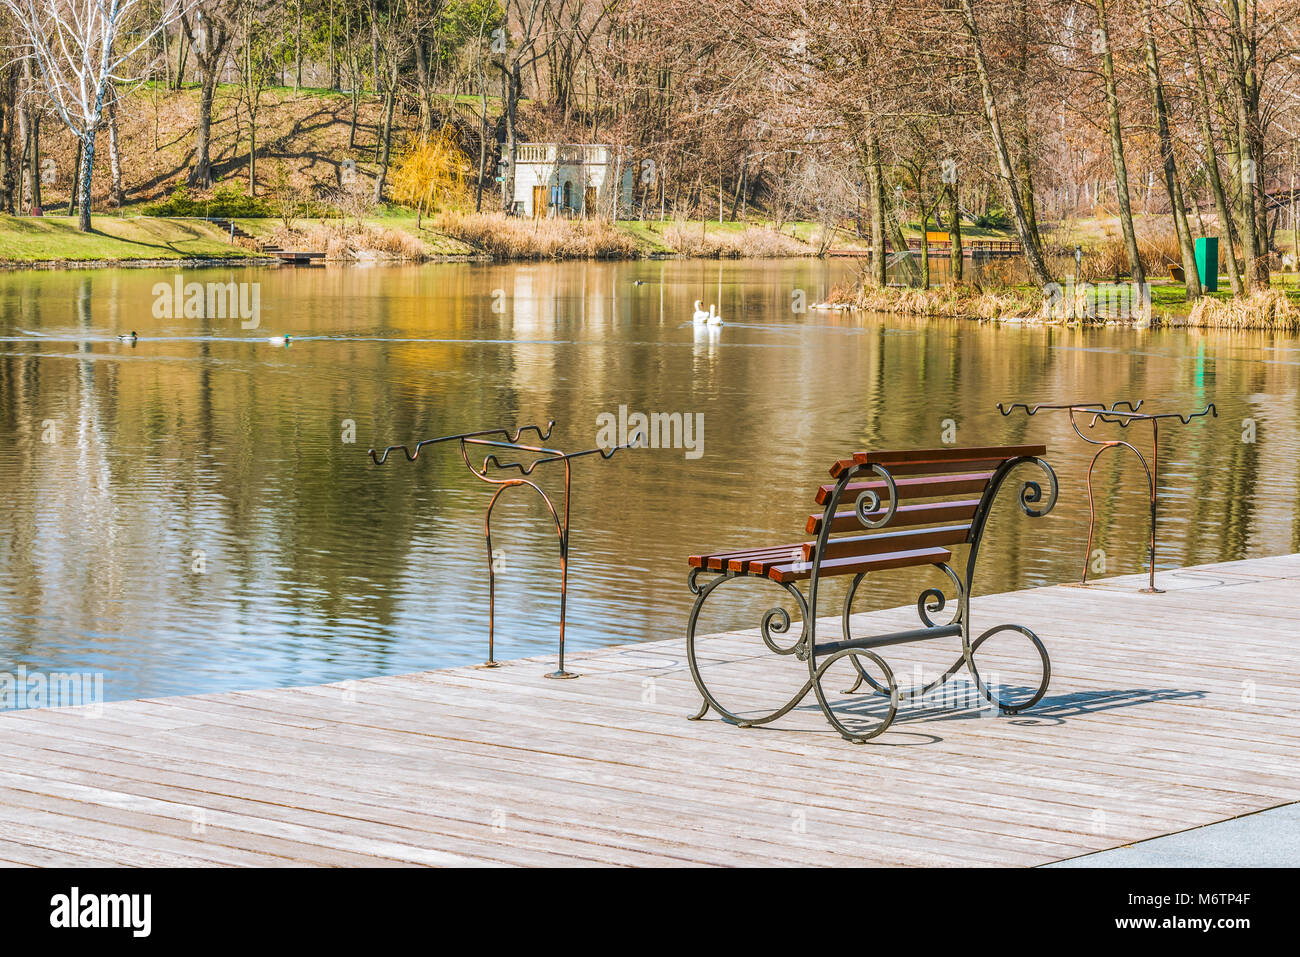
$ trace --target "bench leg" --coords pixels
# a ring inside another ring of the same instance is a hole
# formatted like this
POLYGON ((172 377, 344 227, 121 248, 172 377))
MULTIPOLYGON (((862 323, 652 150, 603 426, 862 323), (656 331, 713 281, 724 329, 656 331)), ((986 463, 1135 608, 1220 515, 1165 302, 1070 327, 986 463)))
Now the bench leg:
POLYGON ((819 704, 827 720, 846 740, 856 744, 864 743, 887 730, 892 723, 898 711, 900 697, 893 673, 884 659, 867 649, 850 648, 838 651, 826 657, 820 664, 814 665, 815 656, 810 656, 810 677, 799 696, 800 700, 811 686, 814 690, 819 704), (822 687, 822 678, 834 663, 844 657, 850 657, 860 677, 864 677, 875 686, 882 687, 889 702, 887 713, 867 730, 847 725, 835 712, 827 700, 822 687), (884 675, 886 685, 880 686, 867 674, 861 659, 866 659, 877 666, 884 675))
MULTIPOLYGON (((717 573, 717 577, 701 586, 696 579, 706 570, 693 568, 687 585, 696 597, 687 623, 686 642, 688 664, 692 677, 703 700, 700 710, 689 720, 700 720, 712 708, 724 721, 742 727, 758 726, 777 720, 798 705, 812 688, 811 678, 797 694, 782 707, 768 714, 755 717, 743 717, 730 711, 722 705, 705 683, 699 669, 696 653, 696 631, 701 610, 708 597, 721 585, 741 579, 747 579, 770 582, 770 579, 757 579, 744 573, 728 572, 717 573)), ((801 635, 790 645, 782 645, 777 639, 791 629, 791 617, 785 609, 777 606, 764 613, 761 625, 761 635, 766 646, 778 655, 794 655, 802 660, 808 657, 807 648, 809 637, 807 604, 801 592, 793 584, 780 584, 795 600, 801 620, 801 635)))
POLYGON ((964 661, 981 695, 1003 713, 1016 714, 1033 707, 1044 695, 1050 682, 1051 672, 1050 658, 1042 642, 1035 633, 1023 626, 1015 624, 1001 624, 987 630, 972 642, 968 641, 969 629, 963 632, 964 661), (985 682, 976 665, 975 652, 987 639, 1003 631, 1015 631, 1028 638, 1038 653, 1041 664, 1041 679, 1033 694, 1028 699, 1013 703, 994 693, 985 682))

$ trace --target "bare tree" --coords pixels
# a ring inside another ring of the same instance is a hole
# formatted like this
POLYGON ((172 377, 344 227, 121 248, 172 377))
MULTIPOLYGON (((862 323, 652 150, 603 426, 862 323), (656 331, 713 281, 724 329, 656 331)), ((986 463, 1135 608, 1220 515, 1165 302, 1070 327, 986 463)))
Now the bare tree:
POLYGON ((78 229, 91 230, 90 206, 92 173, 98 132, 103 122, 111 85, 136 80, 141 65, 138 57, 169 18, 181 16, 184 9, 175 2, 159 21, 153 18, 146 0, 0 0, 19 27, 18 50, 35 62, 35 86, 50 102, 55 112, 76 137, 79 144, 78 191, 78 229), (118 46, 118 39, 128 25, 133 28, 129 42, 118 46))
POLYGON ((181 12, 179 19, 194 55, 200 72, 200 96, 196 128, 195 157, 188 178, 189 186, 210 187, 213 181, 211 162, 211 132, 213 103, 219 77, 243 14, 243 6, 250 0, 192 0, 192 7, 181 12))

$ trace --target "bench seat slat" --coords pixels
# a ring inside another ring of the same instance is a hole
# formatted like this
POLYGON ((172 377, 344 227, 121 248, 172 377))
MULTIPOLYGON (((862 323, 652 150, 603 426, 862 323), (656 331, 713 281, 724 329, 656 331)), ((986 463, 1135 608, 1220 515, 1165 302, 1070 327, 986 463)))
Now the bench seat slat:
MULTIPOLYGON (((993 476, 993 472, 973 472, 938 476, 897 479, 895 483, 900 499, 934 497, 953 494, 964 494, 983 491, 993 476)), ((844 501, 851 501, 864 491, 886 492, 888 485, 882 480, 861 482, 850 482, 846 484, 844 501)), ((835 488, 834 484, 820 486, 815 499, 818 504, 825 505, 835 488)))
MULTIPOLYGON (((724 570, 730 562, 767 557, 767 556, 786 557, 799 553, 802 543, 797 542, 785 545, 754 547, 693 556, 688 559, 690 567, 701 567, 713 570, 724 570)), ((734 570, 740 570, 739 566, 734 570)))
MULTIPOLYGON (((900 505, 888 527, 895 528, 943 522, 961 521, 973 518, 979 504, 979 498, 953 501, 900 505)), ((865 530, 854 510, 837 511, 831 522, 831 534, 865 530)), ((823 514, 809 515, 805 530, 813 536, 820 532, 823 514)), ((883 517, 888 510, 881 508, 868 513, 868 517, 874 520, 883 517)))
MULTIPOLYGON (((949 562, 952 556, 950 550, 943 548, 920 549, 866 556, 854 556, 837 559, 829 559, 821 563, 819 574, 823 576, 864 573, 907 567, 949 562)), ((779 583, 784 583, 808 579, 811 575, 811 563, 803 562, 772 566, 766 576, 779 583)))
MULTIPOLYGON (((823 559, 831 559, 857 555, 866 555, 913 550, 923 548, 961 544, 968 540, 971 525, 967 523, 926 529, 908 529, 828 539, 823 559)), ((805 561, 811 561, 816 543, 807 542, 802 545, 802 556, 805 561)))

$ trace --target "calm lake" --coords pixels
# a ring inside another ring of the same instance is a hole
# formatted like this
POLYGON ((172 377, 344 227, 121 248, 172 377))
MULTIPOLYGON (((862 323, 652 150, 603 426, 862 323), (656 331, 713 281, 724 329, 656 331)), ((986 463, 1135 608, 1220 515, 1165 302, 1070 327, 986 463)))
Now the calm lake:
MULTIPOLYGON (((942 445, 947 430, 962 445, 1044 441, 1062 482, 1057 511, 1037 523, 1021 515, 1007 489, 989 528, 982 592, 1079 579, 1089 514, 1082 480, 1091 454, 1062 415, 999 416, 998 401, 1147 400, 1146 411, 1196 411, 1213 401, 1220 416, 1162 428, 1160 568, 1299 551, 1300 340, 1281 334, 1041 327, 798 311, 853 275, 851 262, 666 262, 182 270, 183 281, 257 283, 261 325, 251 330, 233 318, 155 318, 155 284, 174 282, 176 269, 0 273, 0 669, 103 673, 107 699, 316 683, 479 662, 486 656, 487 565, 481 526, 491 490, 469 472, 453 444, 374 466, 365 450, 454 432, 557 420, 550 444, 571 451, 595 446, 600 415, 641 412, 702 416, 699 449, 644 449, 574 462, 568 620, 570 649, 680 636, 690 607, 685 557, 713 546, 797 542, 829 464, 854 450, 942 445), (725 326, 697 332, 690 323, 693 299, 719 304, 725 326)), ((555 529, 533 499, 506 494, 493 521, 498 583, 497 657, 554 654, 558 608, 555 529)), ((1134 460, 1107 452, 1097 468, 1099 540, 1109 575, 1145 570, 1146 477, 1134 460)), ((916 570, 885 575, 859 593, 861 609, 909 603, 939 576, 916 570)), ((711 630, 753 626, 781 592, 756 587, 754 600, 711 630)), ((561 473, 543 465, 533 475, 558 492, 561 473)))

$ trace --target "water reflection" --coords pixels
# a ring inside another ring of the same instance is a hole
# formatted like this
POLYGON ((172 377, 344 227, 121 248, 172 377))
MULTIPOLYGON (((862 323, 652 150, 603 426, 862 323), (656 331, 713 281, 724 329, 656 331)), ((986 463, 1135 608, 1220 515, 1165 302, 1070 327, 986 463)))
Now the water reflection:
MULTIPOLYGON (((479 661, 485 653, 486 561, 481 529, 487 491, 452 450, 375 468, 364 449, 477 427, 558 420, 553 441, 570 450, 592 446, 602 412, 704 414, 703 456, 667 448, 574 463, 569 625, 572 647, 681 635, 688 606, 684 559, 691 551, 734 543, 797 541, 829 462, 856 448, 938 445, 947 419, 961 444, 1045 441, 1062 480, 1061 505, 1042 523, 1025 522, 1008 500, 990 526, 983 591, 1078 579, 1087 529, 1083 476, 1091 452, 1060 418, 999 417, 996 402, 1146 398, 1148 409, 1219 407, 1220 418, 1161 430, 1161 567, 1300 550, 1297 387, 1300 341, 1280 334, 1026 327, 794 312, 795 290, 814 303, 847 274, 847 263, 651 263, 455 265, 384 269, 232 269, 186 271, 186 279, 260 283, 261 326, 245 331, 236 319, 154 319, 152 289, 170 270, 0 274, 0 667, 104 672, 110 698, 327 681, 479 661), (692 300, 716 303, 728 322, 720 328, 692 325, 692 300), (1246 419, 1255 422, 1257 442, 1242 442, 1246 419), (267 337, 290 333, 290 347, 269 345, 267 337), (135 346, 114 336, 136 329, 135 346)), ((539 506, 521 497, 498 507, 498 657, 551 653, 557 616, 553 535, 539 506)), ((1110 574, 1143 570, 1146 480, 1133 461, 1106 456, 1096 474, 1099 538, 1110 574)), ((864 604, 912 602, 921 585, 903 573, 880 577, 864 604)), ((717 626, 755 625, 754 607, 717 626)))

